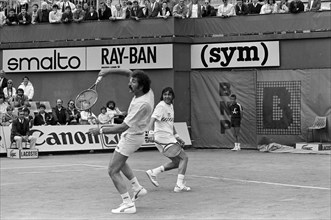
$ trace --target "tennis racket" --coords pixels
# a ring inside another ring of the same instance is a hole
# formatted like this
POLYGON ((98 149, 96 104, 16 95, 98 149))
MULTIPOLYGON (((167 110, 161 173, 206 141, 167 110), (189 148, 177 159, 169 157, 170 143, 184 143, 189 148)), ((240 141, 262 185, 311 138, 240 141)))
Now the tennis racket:
MULTIPOLYGON (((81 111, 85 111, 91 109, 96 103, 98 99, 97 86, 97 85, 101 80, 103 76, 101 76, 99 75, 95 83, 89 88, 85 90, 78 94, 75 100, 75 105, 77 109, 81 111)), ((105 69, 109 69, 118 68, 121 66, 113 66, 109 67, 105 67, 105 69)), ((100 73, 102 71, 101 69, 100 73)))

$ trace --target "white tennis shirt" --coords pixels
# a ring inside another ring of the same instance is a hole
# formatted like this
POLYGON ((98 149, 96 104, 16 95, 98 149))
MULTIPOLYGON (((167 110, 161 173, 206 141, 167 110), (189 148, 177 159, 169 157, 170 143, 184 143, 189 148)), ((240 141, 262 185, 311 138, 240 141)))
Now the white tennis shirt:
POLYGON ((154 129, 154 137, 157 142, 166 144, 169 143, 173 143, 177 142, 176 138, 174 137, 174 133, 173 129, 174 125, 174 112, 173 105, 171 104, 169 105, 162 101, 160 102, 159 102, 154 111, 151 117, 156 119, 154 129))
POLYGON ((137 98, 134 96, 130 104, 126 118, 124 119, 124 123, 128 125, 130 127, 123 133, 134 134, 142 134, 147 130, 153 110, 154 106, 154 94, 151 88, 150 91, 145 94, 144 95, 137 98))

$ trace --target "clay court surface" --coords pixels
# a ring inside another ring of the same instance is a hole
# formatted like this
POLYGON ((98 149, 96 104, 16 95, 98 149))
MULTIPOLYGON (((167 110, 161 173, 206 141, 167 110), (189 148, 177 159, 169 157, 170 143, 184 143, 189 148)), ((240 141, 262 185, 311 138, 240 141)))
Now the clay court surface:
POLYGON ((263 153, 252 150, 245 150, 238 152, 232 152, 228 150, 186 150, 190 158, 187 174, 187 184, 192 188, 192 192, 180 193, 173 193, 173 189, 177 174, 175 170, 159 175, 160 187, 156 188, 149 181, 144 171, 168 161, 155 150, 142 150, 135 153, 129 160, 129 164, 133 167, 138 180, 149 192, 147 196, 136 202, 137 214, 115 215, 109 211, 121 204, 121 199, 107 174, 107 166, 112 153, 108 152, 82 153, 55 155, 44 154, 38 159, 22 160, 1 158, 1 219, 144 219, 318 219, 330 219, 330 155, 316 155, 263 153))

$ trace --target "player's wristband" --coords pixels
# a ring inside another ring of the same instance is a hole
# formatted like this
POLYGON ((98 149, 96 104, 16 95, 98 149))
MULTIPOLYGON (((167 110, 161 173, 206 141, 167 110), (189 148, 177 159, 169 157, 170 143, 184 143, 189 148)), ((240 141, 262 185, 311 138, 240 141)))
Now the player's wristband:
POLYGON ((173 135, 176 137, 174 138, 179 138, 179 135, 177 134, 173 135))
POLYGON ((147 133, 150 135, 154 135, 154 131, 151 130, 147 133))
POLYGON ((103 134, 103 130, 102 127, 99 131, 100 134, 103 134))

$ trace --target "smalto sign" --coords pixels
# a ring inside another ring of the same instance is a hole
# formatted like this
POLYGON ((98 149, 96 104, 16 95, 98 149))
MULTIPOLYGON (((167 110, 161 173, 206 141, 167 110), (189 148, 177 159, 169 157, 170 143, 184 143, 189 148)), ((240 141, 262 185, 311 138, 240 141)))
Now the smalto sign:
POLYGON ((3 69, 8 72, 28 72, 51 71, 78 71, 85 70, 86 64, 85 48, 64 48, 58 49, 40 49, 18 50, 3 50, 3 69))
POLYGON ((280 66, 279 49, 279 41, 272 41, 268 42, 257 42, 237 43, 207 44, 191 45, 191 65, 192 69, 211 68, 233 68, 256 67, 261 67, 280 66))

